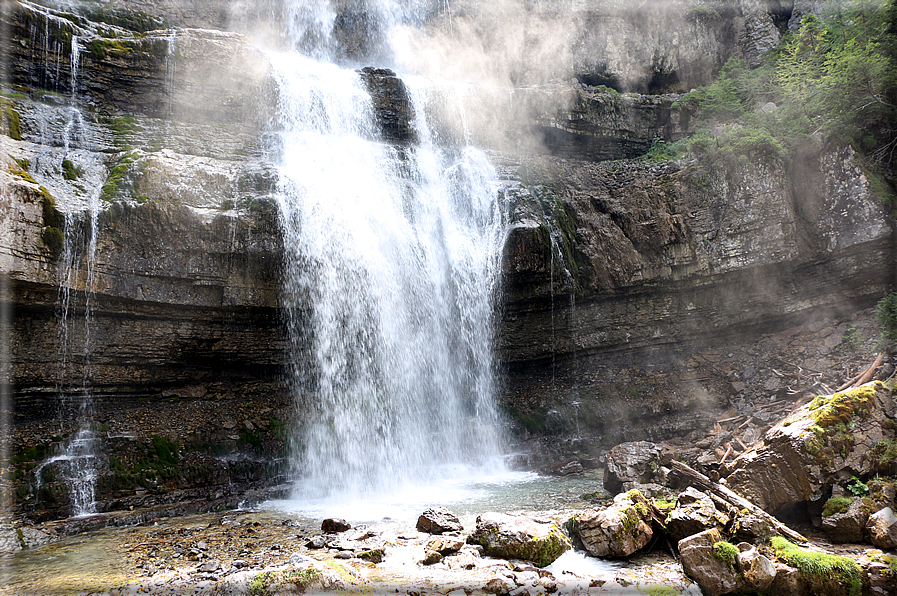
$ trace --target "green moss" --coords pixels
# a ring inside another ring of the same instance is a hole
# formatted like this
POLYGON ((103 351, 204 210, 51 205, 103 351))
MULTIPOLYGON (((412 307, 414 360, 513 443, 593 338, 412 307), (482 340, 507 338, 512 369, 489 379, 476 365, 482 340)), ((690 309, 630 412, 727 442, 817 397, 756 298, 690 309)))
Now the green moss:
POLYGON ((42 241, 51 253, 53 259, 57 258, 64 248, 64 237, 62 232, 59 228, 53 227, 46 227, 42 233, 42 241))
POLYGON ((130 167, 138 158, 137 153, 127 153, 118 160, 112 168, 101 190, 100 199, 111 202, 119 192, 119 188, 130 167))
POLYGON ((729 566, 729 567, 734 569, 737 556, 740 551, 736 546, 726 541, 721 541, 713 544, 713 554, 716 559, 726 562, 729 566))
POLYGON ((681 592, 674 588, 657 584, 650 584, 643 587, 639 586, 639 591, 651 596, 678 596, 681 592))
POLYGON ((853 499, 846 497, 839 496, 830 498, 825 504, 822 514, 825 517, 846 512, 852 504, 853 499))
POLYGON ((122 56, 133 50, 130 44, 120 39, 100 38, 96 38, 88 42, 87 46, 90 53, 97 59, 104 59, 108 56, 122 56))
POLYGON ((73 162, 65 158, 62 163, 63 171, 63 175, 64 179, 71 181, 78 179, 82 173, 81 168, 75 166, 73 162))
POLYGON ((168 440, 163 437, 154 434, 151 438, 153 451, 158 461, 165 465, 177 465, 178 444, 168 440))
POLYGON ((834 426, 838 423, 849 423, 856 417, 863 418, 871 412, 875 404, 876 390, 879 386, 880 382, 874 384, 866 385, 838 393, 831 396, 817 396, 809 405, 816 425, 823 428, 834 426))
POLYGON ((13 157, 13 159, 18 166, 23 171, 27 172, 31 166, 30 161, 26 158, 17 158, 13 157))
POLYGON ((843 585, 849 586, 849 596, 861 596, 863 571, 852 558, 803 549, 780 537, 772 537, 770 543, 774 554, 788 565, 797 568, 810 589, 810 593, 819 594, 833 594, 837 588, 843 585))
POLYGON ((21 125, 19 113, 14 108, 12 102, 4 98, 0 98, 0 114, 4 121, 8 136, 15 140, 21 140, 21 125))

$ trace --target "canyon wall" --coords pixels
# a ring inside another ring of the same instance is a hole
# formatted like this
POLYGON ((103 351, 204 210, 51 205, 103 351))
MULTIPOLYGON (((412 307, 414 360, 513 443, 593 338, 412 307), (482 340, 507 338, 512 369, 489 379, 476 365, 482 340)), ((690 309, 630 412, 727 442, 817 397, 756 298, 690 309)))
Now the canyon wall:
MULTIPOLYGON (((277 181, 268 135, 278 96, 266 58, 245 35, 212 29, 248 29, 239 3, 113 1, 102 15, 73 2, 54 2, 55 10, 19 1, 3 4, 1 56, 6 84, 0 103, 1 272, 11 310, 12 453, 26 470, 74 430, 73 404, 88 377, 103 431, 135 460, 156 434, 201 461, 167 486, 185 489, 219 487, 239 476, 247 485, 276 478, 283 468, 259 466, 255 475, 215 455, 220 447, 259 462, 280 461, 288 439, 282 427, 295 413, 285 373, 290 347, 279 293, 282 247, 274 198, 277 181), (92 194, 100 197, 95 222, 86 217, 92 194), (88 259, 91 229, 96 230, 94 259, 88 259)), ((760 159, 717 164, 636 161, 658 140, 675 141, 695 131, 688 113, 674 107, 682 92, 709 81, 728 56, 741 55, 752 61, 777 43, 796 13, 818 10, 818 3, 718 2, 704 11, 669 2, 664 12, 628 11, 625 2, 579 2, 574 13, 544 17, 569 19, 574 31, 569 70, 556 80, 513 90, 508 116, 495 124, 530 140, 523 155, 505 144, 492 147, 513 220, 505 248, 498 314, 498 354, 506 375, 501 396, 513 435, 537 453, 530 463, 571 453, 598 454, 616 441, 687 434, 726 408, 732 391, 692 378, 680 353, 697 345, 715 351, 824 312, 846 311, 878 300, 896 280, 893 225, 860 162, 849 148, 816 146, 791 163, 760 159), (685 23, 676 40, 664 14, 685 23), (607 32, 617 29, 632 43, 620 45, 607 32)), ((361 71, 381 123, 381 139, 399 146, 415 142, 405 86, 392 71, 367 67, 361 71)), ((17 505, 37 518, 64 514, 65 496, 34 494, 26 474, 15 487, 17 505)), ((104 498, 111 510, 135 504, 134 469, 110 479, 104 498)))

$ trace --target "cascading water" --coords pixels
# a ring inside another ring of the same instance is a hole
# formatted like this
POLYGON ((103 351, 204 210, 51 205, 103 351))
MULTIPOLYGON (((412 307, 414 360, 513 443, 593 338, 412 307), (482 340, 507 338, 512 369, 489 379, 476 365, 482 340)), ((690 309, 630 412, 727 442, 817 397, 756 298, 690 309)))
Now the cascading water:
MULTIPOLYGON (((92 427, 95 417, 94 401, 90 386, 91 376, 90 362, 95 263, 97 240, 97 223, 100 211, 98 192, 93 191, 88 198, 86 212, 66 212, 62 253, 59 260, 59 277, 58 317, 60 321, 59 352, 59 377, 57 390, 61 396, 62 407, 69 409, 77 424, 78 430, 63 446, 60 453, 43 462, 35 471, 35 479, 39 490, 47 466, 52 465, 70 487, 71 512, 73 516, 83 516, 95 512, 95 492, 102 442, 92 427), (74 303, 73 290, 83 289, 83 319, 79 355, 73 338, 76 321, 71 318, 80 305, 74 303), (86 270, 82 274, 82 262, 86 270)), ((63 160, 69 160, 71 149, 80 143, 84 128, 83 114, 73 105, 67 108, 67 119, 63 132, 63 160)), ((77 79, 80 54, 79 37, 73 34, 71 45, 71 79, 72 99, 77 99, 77 79)), ((68 167, 75 168, 74 164, 70 161, 68 167)))
MULTIPOLYGON (((428 124, 428 106, 452 87, 437 88, 419 80, 410 85, 409 96, 414 112, 417 144, 401 148, 379 143, 371 100, 358 73, 322 59, 330 50, 327 6, 316 20, 304 4, 295 8, 290 23, 299 50, 270 55, 278 77, 280 103, 275 148, 280 167, 279 204, 286 253, 284 294, 294 345, 293 369, 301 425, 296 434, 296 496, 301 499, 373 500, 470 474, 472 469, 501 469, 499 426, 493 400, 494 385, 492 305, 497 287, 500 249, 505 235, 506 215, 498 199, 496 174, 485 153, 461 143, 440 147, 428 124), (309 39, 321 40, 313 52, 308 50, 309 39)), ((386 0, 375 7, 378 28, 418 18, 386 0)))

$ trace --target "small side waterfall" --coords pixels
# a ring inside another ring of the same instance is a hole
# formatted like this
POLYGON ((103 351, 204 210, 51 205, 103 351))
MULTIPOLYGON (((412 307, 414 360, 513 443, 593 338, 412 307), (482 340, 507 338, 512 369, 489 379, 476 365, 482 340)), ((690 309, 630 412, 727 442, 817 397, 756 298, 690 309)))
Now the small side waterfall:
MULTIPOLYGON (((92 191, 88 198, 86 212, 65 212, 62 252, 59 258, 59 292, 57 302, 57 315, 59 322, 59 372, 57 391, 66 416, 74 419, 78 430, 64 443, 59 453, 42 463, 34 472, 38 491, 44 479, 46 467, 52 466, 55 474, 70 486, 71 515, 84 516, 95 512, 95 490, 102 450, 102 441, 93 428, 96 418, 95 406, 91 388, 91 343, 97 240, 97 224, 100 212, 99 191, 92 191), (76 317, 80 310, 83 314, 80 319, 76 317), (83 303, 77 299, 83 295, 83 303)), ((74 171, 77 167, 70 159, 70 151, 81 145, 84 128, 83 115, 74 104, 67 108, 67 119, 63 132, 62 169, 74 171)), ((72 99, 76 99, 78 86, 77 77, 80 54, 79 37, 73 34, 71 42, 72 99)))
MULTIPOLYGON (((280 101, 274 151, 280 165, 279 204, 286 252, 284 300, 291 315, 289 322, 294 344, 294 383, 301 424, 296 433, 295 465, 296 495, 299 499, 376 499, 482 470, 501 470, 501 438, 494 404, 493 305, 507 216, 498 198, 497 176, 485 153, 463 143, 440 144, 428 123, 428 112, 454 88, 406 79, 418 142, 400 148, 378 142, 372 102, 358 73, 321 58, 328 52, 327 24, 308 20, 308 7, 301 6, 289 22, 304 24, 294 38, 300 50, 270 55, 278 76, 280 101), (306 51, 314 30, 322 41, 315 52, 306 51)), ((410 18, 385 0, 375 21, 378 28, 410 18)))

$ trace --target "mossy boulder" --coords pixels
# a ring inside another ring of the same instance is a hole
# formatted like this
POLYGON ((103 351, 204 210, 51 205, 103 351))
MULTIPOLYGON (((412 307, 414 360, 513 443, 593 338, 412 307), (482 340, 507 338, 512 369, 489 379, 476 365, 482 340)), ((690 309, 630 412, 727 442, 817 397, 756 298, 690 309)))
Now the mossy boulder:
POLYGON ((738 459, 727 481, 730 488, 767 511, 777 512, 803 502, 820 500, 844 477, 867 477, 878 473, 890 465, 888 446, 895 442, 897 410, 892 384, 877 381, 827 396, 819 396, 768 430, 761 440, 738 459))
POLYGON ((610 506, 603 509, 585 512, 576 516, 568 522, 568 526, 579 538, 588 552, 594 556, 609 557, 627 557, 644 547, 650 542, 653 536, 652 522, 650 513, 644 505, 643 500, 636 497, 638 491, 632 491, 635 495, 628 493, 619 494, 610 506))
POLYGON ((533 562, 536 566, 543 567, 550 564, 571 547, 570 542, 559 525, 549 519, 521 515, 494 513, 485 513, 477 517, 475 530, 466 541, 471 544, 482 545, 484 554, 495 557, 509 559, 520 559, 533 562))
POLYGON ((716 529, 710 529, 679 541, 680 560, 685 573, 700 585, 702 594, 706 596, 717 596, 734 592, 744 585, 736 568, 737 548, 726 541, 722 533, 716 529))

